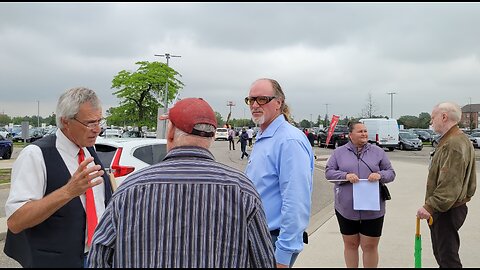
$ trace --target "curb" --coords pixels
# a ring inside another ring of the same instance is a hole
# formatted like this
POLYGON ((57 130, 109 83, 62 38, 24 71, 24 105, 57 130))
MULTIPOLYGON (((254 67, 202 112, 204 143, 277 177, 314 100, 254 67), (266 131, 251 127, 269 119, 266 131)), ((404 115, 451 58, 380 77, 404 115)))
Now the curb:
POLYGON ((0 220, 0 241, 4 241, 6 237, 7 231, 8 230, 6 222, 7 222, 7 218, 5 217, 1 217, 0 220))

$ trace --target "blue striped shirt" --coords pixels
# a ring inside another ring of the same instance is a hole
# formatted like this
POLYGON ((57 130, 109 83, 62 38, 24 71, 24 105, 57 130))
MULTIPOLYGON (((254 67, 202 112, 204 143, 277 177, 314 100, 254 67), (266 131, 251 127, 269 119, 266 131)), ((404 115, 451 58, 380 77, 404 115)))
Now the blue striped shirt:
POLYGON ((114 194, 96 230, 88 260, 89 267, 133 267, 137 268, 156 267, 209 268, 230 267, 275 267, 274 253, 263 208, 258 194, 251 182, 242 172, 215 161, 213 156, 207 149, 196 147, 179 147, 171 150, 161 163, 145 168, 127 178, 114 194))
POLYGON ((303 233, 308 227, 310 215, 312 186, 313 186, 313 173, 314 165, 312 148, 306 136, 298 129, 286 121, 283 115, 280 115, 264 130, 257 134, 256 141, 250 156, 246 170, 246 174, 254 183, 259 193, 265 209, 268 225, 270 230, 280 229, 280 233, 275 244, 275 255, 277 263, 289 265, 293 254, 303 251, 303 233))

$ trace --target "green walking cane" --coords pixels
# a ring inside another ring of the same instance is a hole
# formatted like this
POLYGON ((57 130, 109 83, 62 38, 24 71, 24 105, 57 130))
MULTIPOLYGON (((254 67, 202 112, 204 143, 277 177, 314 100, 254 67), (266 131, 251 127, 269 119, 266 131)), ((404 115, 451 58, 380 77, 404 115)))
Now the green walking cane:
MULTIPOLYGON (((422 268, 422 243, 420 231, 420 218, 417 217, 416 220, 416 225, 415 244, 414 256, 415 260, 415 268, 422 268)), ((432 225, 433 221, 433 218, 430 216, 428 223, 430 225, 432 225)))

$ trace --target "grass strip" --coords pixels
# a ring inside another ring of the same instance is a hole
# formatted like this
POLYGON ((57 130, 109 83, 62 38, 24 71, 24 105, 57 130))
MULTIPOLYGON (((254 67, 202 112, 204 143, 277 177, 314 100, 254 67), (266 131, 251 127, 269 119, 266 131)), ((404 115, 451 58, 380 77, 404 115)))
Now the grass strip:
POLYGON ((9 183, 10 183, 11 177, 11 168, 6 168, 4 169, 0 169, 0 184, 9 183))

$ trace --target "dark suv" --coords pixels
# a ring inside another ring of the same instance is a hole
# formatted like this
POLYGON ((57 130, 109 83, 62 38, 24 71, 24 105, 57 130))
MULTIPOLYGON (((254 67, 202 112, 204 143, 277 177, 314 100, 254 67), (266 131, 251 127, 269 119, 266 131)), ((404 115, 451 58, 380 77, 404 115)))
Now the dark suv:
MULTIPOLYGON (((348 136, 349 132, 348 127, 344 125, 337 125, 335 128, 331 138, 327 147, 333 147, 334 149, 342 145, 346 144, 349 140, 348 136)), ((320 147, 324 146, 326 142, 326 139, 328 135, 328 127, 323 128, 325 129, 319 131, 318 136, 318 143, 320 147)))
POLYGON ((432 140, 432 135, 428 132, 424 130, 420 129, 412 129, 413 133, 417 135, 419 139, 423 142, 431 142, 432 140))
POLYGON ((13 145, 12 141, 5 138, 1 135, 0 136, 0 157, 2 157, 2 159, 10 159, 13 151, 13 145))

